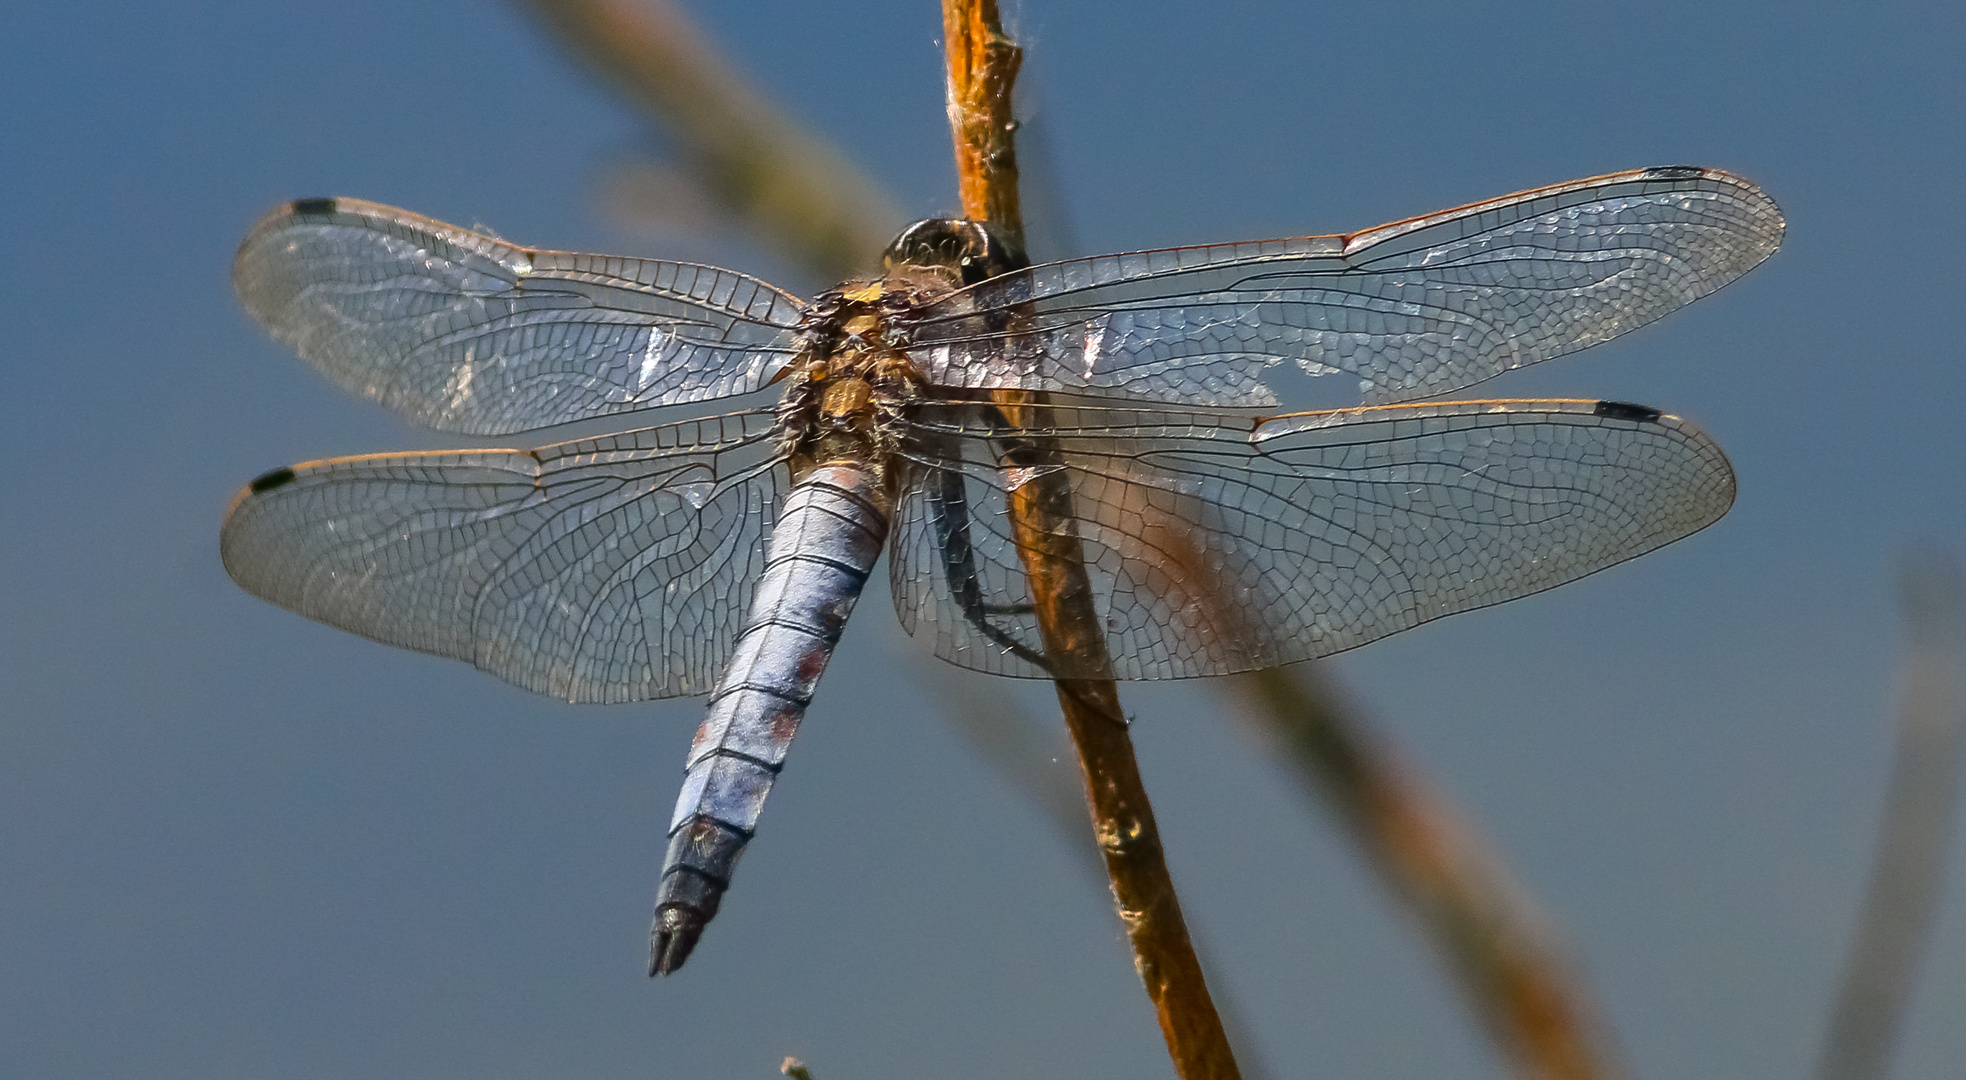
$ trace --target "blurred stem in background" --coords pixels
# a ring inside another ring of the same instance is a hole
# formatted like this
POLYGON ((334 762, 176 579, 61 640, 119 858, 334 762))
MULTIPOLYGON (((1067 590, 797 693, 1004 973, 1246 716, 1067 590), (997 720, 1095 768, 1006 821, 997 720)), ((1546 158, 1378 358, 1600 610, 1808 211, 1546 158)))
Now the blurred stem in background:
POLYGON ((905 224, 892 198, 839 151, 796 124, 724 63, 686 16, 663 0, 521 0, 573 54, 673 140, 682 162, 724 213, 762 247, 779 253, 828 284, 877 267, 877 255, 905 224))
POLYGON ((1327 685, 1315 663, 1250 672, 1227 680, 1226 690, 1241 698, 1253 726, 1312 796, 1322 801, 1438 954, 1469 1009, 1524 1080, 1611 1080, 1622 1075, 1585 986, 1572 970, 1559 937, 1500 860, 1417 769, 1370 732, 1327 685))
POLYGON ((1932 925, 1943 883, 1944 856, 1957 806, 1966 729, 1966 672, 1962 672, 1962 581, 1957 561, 1930 553, 1909 560, 1900 585, 1905 624, 1904 656, 1900 672, 1896 758, 1880 824, 1868 891, 1827 1026, 1817 1080, 1877 1080, 1885 1075, 1932 925))
MULTIPOLYGON (((1572 976, 1549 929, 1511 877, 1417 768, 1396 758, 1307 666, 1244 676, 1230 687, 1263 737, 1327 806, 1440 952, 1471 1010, 1521 1076, 1538 1080, 1609 1080, 1620 1075, 1600 1038, 1588 995, 1572 976)), ((866 268, 901 225, 892 201, 836 151, 789 121, 718 59, 686 17, 665 0, 523 0, 551 32, 673 139, 699 187, 754 239, 829 283, 866 268)), ((1017 228, 1015 188, 977 187, 972 207, 970 176, 1015 163, 1006 77, 996 126, 952 84, 950 102, 959 158, 972 162, 964 174, 965 212, 1017 228), (991 161, 991 141, 1010 156, 991 161)), ((1077 801, 1059 796, 1055 772, 1014 766, 1005 771, 1057 814, 1077 801)), ((972 59, 988 59, 993 32, 985 25, 980 38, 949 32, 951 43, 972 59)), ((1087 729, 1125 732, 1114 696, 1087 729)), ((1014 736, 995 740, 997 764, 1031 755, 1014 736)), ((1060 693, 1062 708, 1084 705, 1105 695, 1077 687, 1060 693)), ((949 0, 944 18, 969 19, 978 14, 974 6, 949 0)), ((963 719, 973 728, 1000 710, 970 708, 963 719)), ((987 77, 971 84, 985 102, 996 91, 987 77)), ((1083 829, 1075 808, 1060 828, 1083 829)), ((999 60, 1008 42, 996 27, 999 60)), ((992 737, 978 731, 974 739, 990 747, 992 737)))

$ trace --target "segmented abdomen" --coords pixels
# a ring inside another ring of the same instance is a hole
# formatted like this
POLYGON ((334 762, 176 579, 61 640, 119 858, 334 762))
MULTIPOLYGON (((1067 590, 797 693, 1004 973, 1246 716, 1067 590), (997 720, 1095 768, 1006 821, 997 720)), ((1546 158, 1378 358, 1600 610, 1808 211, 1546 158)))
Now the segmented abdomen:
POLYGON ((652 973, 678 968, 718 906, 741 849, 753 834, 760 812, 824 668, 883 545, 890 524, 877 477, 851 462, 828 462, 811 471, 788 495, 768 547, 766 565, 722 680, 709 701, 707 715, 694 740, 670 832, 652 932, 652 973))

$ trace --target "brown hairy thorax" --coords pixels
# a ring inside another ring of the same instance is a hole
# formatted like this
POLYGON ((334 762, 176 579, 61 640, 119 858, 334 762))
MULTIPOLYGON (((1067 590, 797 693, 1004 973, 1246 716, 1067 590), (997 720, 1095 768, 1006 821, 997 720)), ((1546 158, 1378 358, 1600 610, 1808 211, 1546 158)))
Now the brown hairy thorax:
POLYGON ((1027 259, 986 224, 958 219, 927 219, 904 230, 882 255, 886 274, 878 280, 851 280, 819 295, 806 312, 802 352, 788 368, 789 387, 780 414, 795 482, 826 461, 847 460, 884 478, 889 489, 896 480, 888 466, 895 442, 885 422, 921 392, 923 377, 905 352, 907 316, 969 285, 1029 264, 1027 259))

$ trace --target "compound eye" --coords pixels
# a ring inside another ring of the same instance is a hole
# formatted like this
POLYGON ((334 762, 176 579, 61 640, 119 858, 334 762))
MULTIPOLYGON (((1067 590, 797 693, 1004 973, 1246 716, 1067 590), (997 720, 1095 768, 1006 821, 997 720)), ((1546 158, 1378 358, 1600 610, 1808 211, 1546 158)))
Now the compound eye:
POLYGON ((982 251, 977 253, 977 245, 971 244, 972 254, 963 255, 959 263, 959 272, 964 285, 973 285, 994 275, 998 271, 993 264, 999 260, 992 259, 989 236, 985 234, 980 237, 982 251))
POLYGON ((891 270, 899 266, 941 267, 956 273, 965 285, 971 285, 993 276, 1029 265, 1022 253, 1010 248, 984 224, 960 219, 931 219, 909 226, 884 252, 883 263, 891 270))

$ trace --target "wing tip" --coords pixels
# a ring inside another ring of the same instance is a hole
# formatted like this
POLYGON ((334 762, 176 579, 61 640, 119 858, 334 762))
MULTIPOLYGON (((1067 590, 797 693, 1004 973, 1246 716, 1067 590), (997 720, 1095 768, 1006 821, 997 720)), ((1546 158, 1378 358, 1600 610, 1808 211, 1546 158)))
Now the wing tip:
POLYGON ((255 256, 256 250, 266 238, 295 223, 295 219, 323 219, 342 213, 346 200, 336 197, 311 197, 291 200, 265 213, 247 230, 234 255, 232 278, 236 294, 255 320, 266 326, 272 313, 249 280, 248 264, 255 256))
POLYGON ((1766 249, 1756 264, 1779 248, 1786 231, 1786 219, 1779 206, 1769 194, 1756 183, 1740 175, 1721 169, 1690 165, 1665 165, 1650 167, 1640 170, 1640 178, 1646 180, 1667 181, 1701 179, 1729 184, 1740 190, 1746 198, 1764 204, 1767 228, 1766 249))

